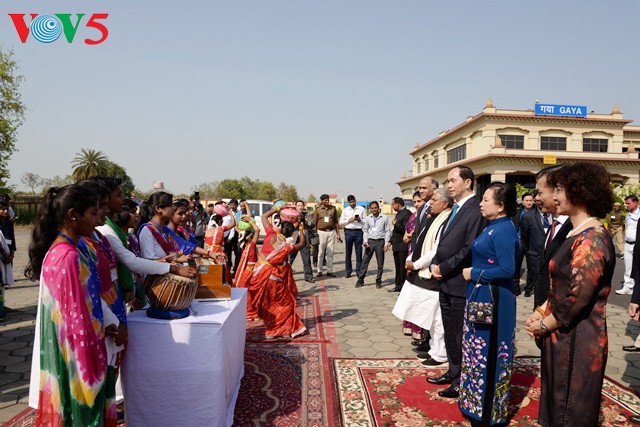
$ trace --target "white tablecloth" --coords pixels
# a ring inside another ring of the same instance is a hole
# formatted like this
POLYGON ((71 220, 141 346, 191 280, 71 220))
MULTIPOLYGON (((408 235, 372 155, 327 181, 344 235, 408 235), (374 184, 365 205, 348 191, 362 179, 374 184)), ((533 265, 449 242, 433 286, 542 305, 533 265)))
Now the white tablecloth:
POLYGON ((233 422, 234 408, 244 370, 244 348, 246 333, 246 289, 232 287, 232 299, 228 301, 206 302, 194 302, 192 307, 197 313, 183 319, 169 321, 149 318, 144 311, 133 312, 128 317, 129 342, 121 372, 121 376, 125 401, 126 426, 230 426, 233 422))

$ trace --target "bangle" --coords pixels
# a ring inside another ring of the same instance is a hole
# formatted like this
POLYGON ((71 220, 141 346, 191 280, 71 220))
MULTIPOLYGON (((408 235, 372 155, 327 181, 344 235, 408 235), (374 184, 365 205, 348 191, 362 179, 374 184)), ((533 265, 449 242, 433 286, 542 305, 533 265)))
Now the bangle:
POLYGON ((541 308, 543 307, 540 306, 536 307, 534 311, 537 312, 543 316, 543 317, 546 316, 545 311, 541 308))
POLYGON ((543 319, 541 319, 540 322, 540 326, 541 330, 545 335, 551 332, 551 331, 544 323, 543 319))

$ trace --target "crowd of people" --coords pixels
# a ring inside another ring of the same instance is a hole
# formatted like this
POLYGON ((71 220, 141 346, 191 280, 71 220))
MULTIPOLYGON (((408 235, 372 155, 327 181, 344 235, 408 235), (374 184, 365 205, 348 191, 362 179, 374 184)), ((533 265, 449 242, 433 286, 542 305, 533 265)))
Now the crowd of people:
MULTIPOLYGON (((192 278, 196 275, 192 260, 200 256, 226 266, 226 283, 248 289, 247 318, 265 322, 265 339, 294 339, 307 331, 296 310, 298 292, 291 263, 300 251, 305 281, 313 283, 315 277, 335 277, 333 255, 343 229, 346 244, 345 277, 356 276, 355 288, 363 287, 373 255, 377 260, 376 289, 381 287, 385 253, 392 250, 395 268, 394 286, 388 291, 400 293, 392 313, 402 321, 403 333, 412 337, 422 364, 427 367, 447 364, 444 375, 426 377, 428 383, 445 386, 438 394, 444 398, 458 399, 460 411, 475 425, 500 425, 509 422, 508 405, 516 325, 516 298, 520 293, 520 271, 523 258, 527 261, 525 297, 533 296, 536 308, 524 325, 542 351, 539 423, 543 425, 597 425, 607 352, 605 308, 616 258, 612 236, 619 221, 612 213, 609 232, 600 220, 615 209, 609 174, 602 166, 588 162, 544 168, 536 176, 536 193, 524 195, 519 209, 513 185, 499 182, 490 183, 480 198, 474 192, 475 175, 469 167, 458 166, 449 171, 445 189, 432 177, 423 177, 413 198, 415 212, 408 211, 402 198, 393 198, 394 218, 381 214, 378 202, 370 202, 366 211, 351 194, 341 216, 324 193, 317 208, 309 214, 305 203, 279 200, 260 219, 265 235, 259 248, 260 229, 246 200, 219 201, 204 208, 197 199, 176 199, 167 192, 156 192, 144 203, 124 198, 117 178, 99 177, 47 191, 34 226, 25 276, 41 282, 38 310, 32 374, 40 424, 65 424, 71 419, 84 425, 114 425, 117 420, 115 385, 127 343, 127 312, 145 307, 144 275, 170 273, 192 278)), ((5 262, 16 248, 5 218, 6 207, 0 202, 0 248, 5 262)), ((634 286, 629 315, 640 319, 640 291, 634 286)), ((628 273, 632 279, 639 275, 635 270, 628 273)))

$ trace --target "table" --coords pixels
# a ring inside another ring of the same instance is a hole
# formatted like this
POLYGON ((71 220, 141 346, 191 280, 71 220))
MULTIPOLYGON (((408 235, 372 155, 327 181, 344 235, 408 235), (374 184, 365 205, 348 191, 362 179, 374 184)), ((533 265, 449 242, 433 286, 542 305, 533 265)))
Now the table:
POLYGON ((129 342, 121 371, 121 377, 125 401, 125 418, 127 426, 232 426, 234 409, 244 371, 244 348, 246 333, 246 288, 232 288, 232 299, 228 301, 202 302, 193 301, 192 307, 197 313, 183 319, 169 321, 149 318, 144 311, 133 312, 128 317, 129 342))

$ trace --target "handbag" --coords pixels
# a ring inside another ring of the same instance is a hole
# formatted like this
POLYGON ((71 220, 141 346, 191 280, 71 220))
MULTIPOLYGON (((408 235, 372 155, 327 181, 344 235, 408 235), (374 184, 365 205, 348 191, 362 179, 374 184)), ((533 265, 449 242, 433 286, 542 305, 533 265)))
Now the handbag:
POLYGON ((491 302, 483 302, 475 301, 473 298, 477 296, 478 290, 481 286, 480 282, 483 271, 480 275, 472 292, 467 303, 466 316, 468 321, 472 323, 489 325, 493 324, 494 316, 494 307, 493 292, 490 292, 491 298, 491 302))

